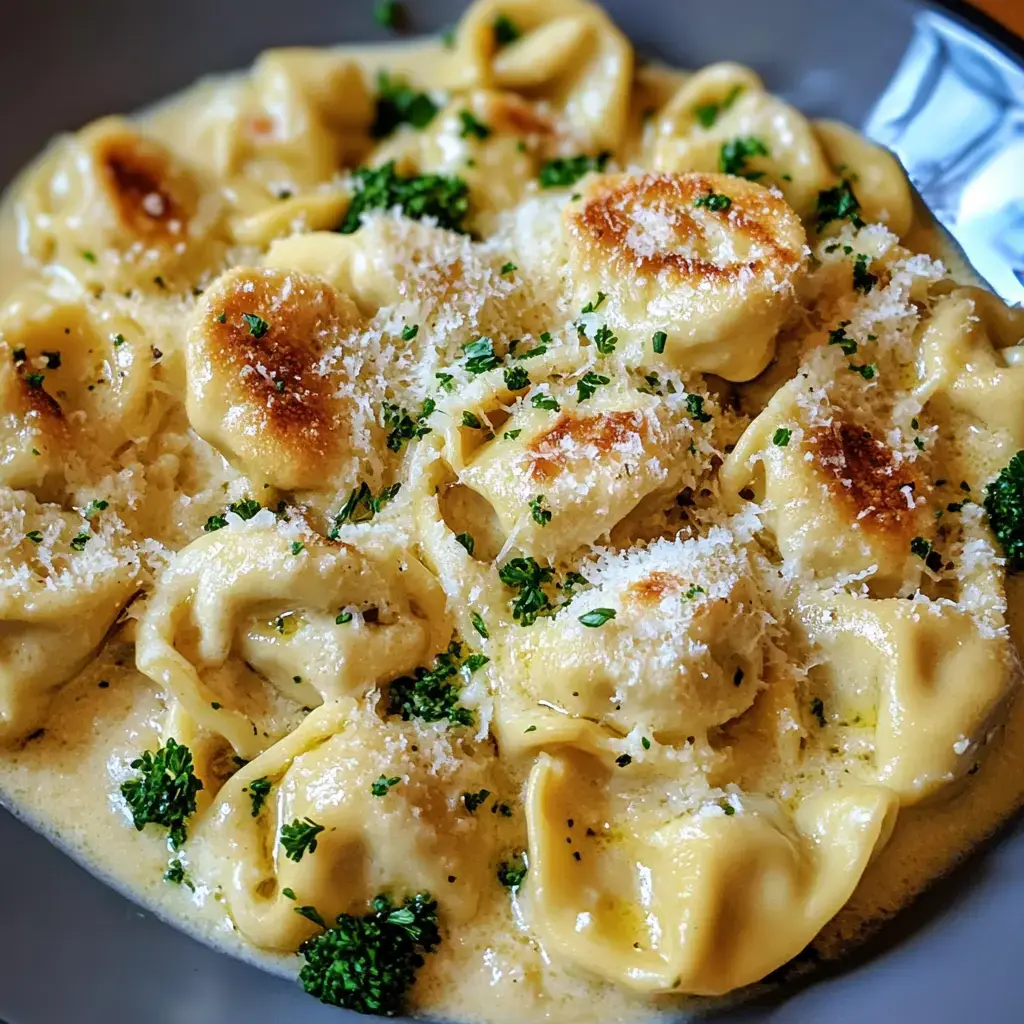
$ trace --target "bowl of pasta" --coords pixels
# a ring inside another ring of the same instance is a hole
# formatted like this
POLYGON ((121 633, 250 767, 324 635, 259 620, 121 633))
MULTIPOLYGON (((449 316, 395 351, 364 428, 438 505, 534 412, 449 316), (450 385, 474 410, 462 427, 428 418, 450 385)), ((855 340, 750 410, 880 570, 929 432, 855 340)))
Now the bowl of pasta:
POLYGON ((0 164, 0 597, 0 854, 10 948, 0 967, 0 1016, 10 1021, 342 1021, 354 1013, 474 1021, 839 1020, 1024 1016, 1012 950, 1020 948, 1024 846, 1012 820, 1024 797, 1020 645, 1024 639, 1024 205, 1016 124, 1024 110, 1022 47, 990 24, 923 4, 867 0, 852 11, 805 1, 706 5, 540 0, 354 5, 184 2, 156 11, 103 2, 72 13, 47 2, 19 9, 0 50, 12 75, 43 88, 0 100, 11 139, 0 164))

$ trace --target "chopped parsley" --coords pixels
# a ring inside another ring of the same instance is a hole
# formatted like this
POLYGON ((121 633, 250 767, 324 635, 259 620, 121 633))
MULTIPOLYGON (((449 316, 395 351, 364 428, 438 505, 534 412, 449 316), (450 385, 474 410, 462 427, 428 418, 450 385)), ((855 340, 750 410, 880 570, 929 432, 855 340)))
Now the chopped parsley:
POLYGON ((339 527, 346 522, 358 524, 371 521, 399 492, 401 484, 396 483, 382 489, 379 495, 375 498, 366 482, 362 481, 358 488, 353 489, 341 509, 334 517, 333 527, 328 533, 328 538, 332 540, 337 539, 339 527))
POLYGON ((454 377, 452 374, 445 372, 436 372, 434 377, 438 380, 440 388, 447 392, 451 392, 454 387, 454 377))
POLYGON ((462 799, 467 811, 472 814, 483 804, 490 795, 489 791, 484 788, 475 793, 467 792, 462 793, 462 799))
POLYGON ((397 29, 403 17, 402 5, 396 0, 377 0, 374 5, 373 12, 375 21, 382 27, 393 30, 397 29))
POLYGON ((518 557, 510 560, 498 570, 499 580, 508 587, 519 592, 513 604, 513 618, 522 626, 531 626, 539 616, 548 614, 553 610, 549 597, 543 588, 544 584, 552 582, 554 574, 550 568, 540 566, 533 557, 518 557))
POLYGON ((460 533, 455 536, 455 540, 464 548, 469 555, 473 555, 474 551, 475 543, 473 536, 468 533, 460 533))
POLYGON ((417 335, 419 330, 419 326, 414 324, 415 325, 407 325, 402 329, 401 338, 404 341, 412 341, 417 335))
POLYGON ((466 410, 463 413, 461 424, 462 427, 473 429, 482 429, 482 423, 476 415, 470 411, 466 410))
POLYGON ((486 140, 492 133, 492 129, 480 121, 471 111, 465 109, 458 112, 458 115, 461 123, 460 138, 468 138, 472 137, 482 141, 486 140))
POLYGON ((196 794, 203 789, 203 782, 195 776, 192 755, 189 748, 169 738, 166 745, 154 752, 146 751, 129 765, 137 774, 121 784, 120 791, 128 806, 135 827, 139 832, 148 824, 155 824, 167 829, 172 848, 178 849, 186 839, 186 819, 196 811, 196 794))
POLYGON ((394 907, 386 894, 380 894, 372 901, 370 912, 362 916, 340 914, 329 928, 314 907, 295 907, 296 912, 318 924, 325 931, 306 940, 298 949, 306 962, 298 976, 304 990, 324 1003, 374 1016, 393 1017, 402 1014, 406 1007, 406 996, 424 962, 424 954, 433 952, 442 941, 437 925, 437 904, 426 891, 406 898, 401 907, 394 907))
POLYGON ((248 330, 249 335, 257 339, 262 338, 270 328, 270 324, 266 320, 255 314, 243 313, 242 318, 248 330))
POLYGON ((354 233, 360 228, 363 214, 375 209, 387 210, 398 205, 410 219, 434 218, 440 227, 459 232, 463 231, 462 223, 469 211, 469 191, 466 182, 458 177, 433 174, 404 176, 397 173, 394 160, 376 168, 361 167, 354 172, 356 189, 347 212, 337 230, 344 234, 354 233))
POLYGON ((528 870, 525 851, 518 851, 513 854, 510 860, 500 862, 497 871, 497 878, 500 884, 514 892, 520 888, 526 877, 528 870))
POLYGON ((431 669, 418 667, 412 676, 403 676, 391 682, 388 713, 401 716, 405 722, 415 718, 428 722, 447 720, 454 726, 471 726, 474 722, 473 711, 458 704, 461 686, 450 681, 458 675, 469 676, 490 660, 485 656, 474 652, 463 660, 461 643, 453 640, 445 651, 437 655, 431 669))
POLYGON ((919 536, 912 539, 910 546, 911 553, 924 560, 927 567, 934 572, 939 572, 942 567, 942 559, 940 554, 934 550, 930 541, 919 536))
POLYGON ((632 763, 632 756, 626 753, 622 753, 615 760, 616 765, 620 767, 625 767, 632 763))
POLYGON ((836 220, 849 219, 856 228, 862 227, 864 223, 860 215, 861 205, 855 196, 850 180, 844 178, 839 186, 819 192, 817 202, 816 217, 819 232, 826 224, 836 220))
POLYGON ((593 628, 597 628, 602 626, 607 622, 616 617, 616 610, 608 608, 596 608, 579 616, 579 621, 585 626, 593 628))
POLYGON ((788 446, 792 432, 790 428, 778 427, 774 433, 772 442, 775 446, 782 447, 788 446))
POLYGON ((510 261, 505 263, 500 270, 500 274, 503 276, 513 273, 519 269, 516 264, 510 261))
POLYGON ((392 78, 385 70, 378 74, 375 118, 370 130, 371 137, 378 139, 391 135, 401 124, 408 124, 417 131, 427 127, 438 113, 438 107, 427 93, 412 89, 405 80, 399 77, 392 78))
POLYGON ((24 379, 31 389, 41 389, 46 377, 43 373, 35 372, 31 372, 24 375, 24 379))
POLYGON ((719 169, 722 173, 746 177, 752 181, 763 176, 763 172, 750 172, 746 170, 748 160, 755 157, 770 155, 768 147, 761 139, 752 136, 735 138, 722 145, 719 156, 719 169))
POLYGON ((90 533, 86 531, 82 531, 71 540, 70 545, 73 550, 80 551, 84 550, 91 537, 90 533))
POLYGON ((499 13, 495 18, 492 24, 492 29, 495 45, 500 48, 515 41, 520 37, 521 33, 517 25, 505 14, 499 13))
POLYGON ((837 328, 829 332, 828 339, 828 345, 838 345, 843 353, 848 356, 857 352, 858 348, 858 343, 854 340, 849 338, 846 332, 846 327, 850 325, 850 321, 841 321, 837 328))
POLYGON ((545 496, 540 494, 532 498, 529 503, 532 519, 539 525, 543 527, 549 524, 552 518, 552 512, 544 506, 545 496))
POLYGON ((518 438, 522 432, 522 428, 517 428, 504 432, 503 439, 509 440, 514 440, 518 438))
POLYGON ((525 368, 517 366, 505 368, 503 375, 506 387, 513 391, 522 390, 530 387, 531 381, 528 373, 525 368))
POLYGON ((877 368, 874 364, 849 364, 848 369, 857 373, 865 380, 871 380, 876 376, 877 368))
POLYGON ((476 375, 492 370, 501 364, 501 360, 495 353, 493 341, 488 337, 482 337, 464 346, 463 350, 466 357, 465 368, 469 373, 476 375))
POLYGON ((304 543, 300 541, 293 541, 291 545, 291 553, 294 557, 298 555, 304 550, 304 543))
POLYGON ((385 797, 391 788, 401 783, 401 777, 393 777, 389 778, 382 774, 371 785, 371 792, 374 797, 385 797))
POLYGON ((25 534, 25 538, 36 544, 41 544, 44 538, 42 532, 38 530, 32 530, 25 534))
POLYGON ((656 331, 652 337, 652 347, 655 354, 660 354, 664 353, 667 340, 667 334, 663 331, 656 331))
POLYGON ((589 581, 580 573, 576 571, 569 571, 560 587, 563 593, 567 598, 571 598, 578 587, 589 585, 589 581))
POLYGON ((703 128, 708 129, 714 126, 720 113, 730 108, 744 89, 741 85, 735 85, 730 90, 720 104, 715 102, 695 106, 692 112, 703 128))
POLYGON ((353 613, 348 611, 343 611, 336 616, 335 623, 337 625, 342 625, 350 623, 353 619, 353 613))
MULTIPOLYGON (((1012 457, 1008 463, 985 489, 984 508, 989 520, 989 524, 1005 555, 1008 569, 1011 573, 1019 572, 1024 566, 1024 451, 1020 451, 1012 457)), ((963 491, 968 492, 970 488, 964 481, 960 486, 963 491)))
POLYGON ((694 207, 703 207, 713 212, 723 212, 728 210, 732 206, 732 201, 730 197, 721 193, 709 192, 708 194, 697 197, 694 201, 694 207))
POLYGON ((317 836, 324 831, 324 827, 307 816, 302 820, 296 819, 290 824, 283 825, 280 830, 280 842, 287 858, 295 862, 300 862, 305 853, 314 854, 318 844, 317 836))
POLYGON ((600 375, 593 372, 587 372, 577 383, 578 403, 582 403, 588 400, 595 394, 598 387, 609 384, 610 380, 607 376, 600 375))
POLYGON ((552 411, 560 411, 560 406, 557 400, 552 396, 541 393, 536 393, 531 398, 531 403, 534 408, 542 409, 552 411))
POLYGON ((600 353, 604 355, 611 354, 615 349, 619 338, 605 325, 601 325, 594 334, 594 343, 600 353))
POLYGON ((689 415, 698 422, 703 423, 709 422, 712 418, 710 414, 704 411, 704 397, 692 393, 686 395, 686 408, 689 415))
POLYGON ((471 614, 471 622, 474 629, 482 638, 489 639, 489 632, 483 619, 478 612, 474 611, 471 614))
POLYGON ((432 429, 425 423, 437 407, 434 399, 426 398, 420 411, 415 418, 395 404, 385 401, 382 405, 384 425, 391 428, 386 441, 387 449, 399 453, 407 442, 420 439, 430 433, 432 429))
POLYGON ((569 187, 591 171, 602 172, 611 157, 610 152, 604 151, 595 156, 580 154, 573 157, 552 159, 544 163, 540 169, 539 180, 541 188, 569 187))
POLYGON ((272 785, 268 777, 261 777, 250 782, 247 787, 249 793, 252 806, 251 817, 257 817, 263 807, 267 797, 271 791, 272 785))
POLYGON ((853 286, 856 290, 866 294, 870 292, 878 280, 877 276, 868 271, 869 257, 864 254, 858 254, 855 258, 853 268, 853 286))
POLYGON ((599 290, 596 299, 589 301, 581 310, 581 315, 583 315, 596 312, 603 304, 607 299, 607 294, 599 290))
MULTIPOLYGON (((229 504, 226 511, 233 513, 246 521, 254 518, 263 507, 259 502, 249 498, 245 498, 240 501, 229 504)), ((210 515, 204 527, 204 532, 213 532, 228 526, 226 516, 222 514, 210 515)))
POLYGON ((168 867, 163 876, 164 880, 172 884, 185 885, 194 892, 195 888, 194 884, 187 873, 180 859, 176 858, 168 864, 168 867))

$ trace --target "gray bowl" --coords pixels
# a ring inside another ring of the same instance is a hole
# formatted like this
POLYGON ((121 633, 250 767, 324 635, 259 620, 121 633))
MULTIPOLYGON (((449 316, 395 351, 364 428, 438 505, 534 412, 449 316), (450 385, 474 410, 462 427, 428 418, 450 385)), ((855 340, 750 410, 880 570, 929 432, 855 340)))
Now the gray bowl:
MULTIPOLYGON (((887 0, 834 3, 823 0, 605 0, 609 11, 644 55, 687 67, 727 58, 751 64, 774 90, 813 116, 832 116, 860 126, 900 155, 917 188, 981 274, 1011 303, 1024 298, 1024 44, 964 5, 887 0)), ((0 904, 3 908, 0 966, 0 1017, 9 1024, 313 1024, 357 1019, 317 1003, 286 982, 204 947, 125 899, 0 809, 0 904)), ((6 87, 0 94, 0 182, 5 182, 58 131, 73 129, 98 115, 142 107, 208 73, 246 66, 266 46, 383 40, 368 0, 183 0, 161 5, 115 0, 70 5, 60 0, 7 1, 0 41, 0 62, 6 87)), ((712 1015, 723 1021, 845 1022, 1024 1021, 1024 987, 1019 983, 1024 949, 1024 825, 1012 824, 857 953, 744 1007, 712 1015)), ((433 31, 454 22, 464 5, 456 0, 407 0, 413 31, 433 31)), ((600 1007, 581 1008, 579 1020, 600 1022, 600 1007)))

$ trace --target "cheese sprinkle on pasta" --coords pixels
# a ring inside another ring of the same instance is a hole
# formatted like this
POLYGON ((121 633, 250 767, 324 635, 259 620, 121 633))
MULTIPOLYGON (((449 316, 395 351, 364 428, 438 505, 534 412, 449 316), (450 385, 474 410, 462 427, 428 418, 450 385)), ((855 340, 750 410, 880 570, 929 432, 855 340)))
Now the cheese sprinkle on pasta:
POLYGON ((371 1013, 417 1012, 489 1022, 578 1019, 582 999, 622 1023, 697 1004, 758 982, 808 949, 832 956, 897 910, 1024 800, 1024 717, 1018 708, 1020 609, 1016 515, 1023 514, 1023 317, 945 266, 895 159, 840 124, 807 121, 743 66, 723 62, 691 74, 636 63, 630 43, 589 0, 476 0, 449 40, 392 49, 271 49, 245 74, 202 83, 144 117, 108 117, 54 143, 11 188, 0 216, 0 285, 0 791, 29 818, 199 935, 290 977, 323 1001, 371 1013))

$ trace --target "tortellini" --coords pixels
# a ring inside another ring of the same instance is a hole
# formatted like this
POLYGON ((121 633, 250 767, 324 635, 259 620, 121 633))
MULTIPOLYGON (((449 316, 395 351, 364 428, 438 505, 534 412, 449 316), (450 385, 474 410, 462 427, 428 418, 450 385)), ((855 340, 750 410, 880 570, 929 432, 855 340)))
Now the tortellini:
POLYGON ((829 408, 823 413, 816 400, 807 400, 814 388, 799 377, 780 389, 743 435, 721 470, 723 484, 736 495, 753 483, 753 496, 765 505, 764 521, 784 558, 823 577, 863 573, 872 577, 880 587, 896 588, 916 571, 911 539, 924 530, 927 513, 918 496, 926 488, 915 465, 896 455, 887 442, 841 409, 829 408))
POLYGON ((709 65, 689 79, 657 117, 652 159, 656 171, 720 171, 757 178, 780 189, 786 201, 801 217, 809 217, 815 209, 819 192, 831 185, 833 173, 811 126, 798 111, 766 92, 760 79, 750 70, 732 63, 709 65))
POLYGON ((366 691, 416 668, 446 646, 450 634, 441 593, 421 564, 390 551, 360 551, 345 543, 324 541, 300 529, 289 532, 286 524, 274 524, 274 515, 265 509, 246 524, 234 522, 193 542, 177 555, 145 609, 138 628, 137 659, 139 669, 159 685, 211 733, 223 736, 243 756, 252 757, 270 745, 265 734, 281 735, 299 705, 309 706, 366 691))
POLYGON ((141 288, 152 292, 168 286, 191 285, 220 258, 219 227, 222 212, 220 196, 205 185, 202 176, 156 140, 141 133, 120 119, 110 118, 97 122, 60 145, 35 173, 18 207, 33 257, 43 262, 57 261, 72 268, 79 280, 118 288, 141 288))
POLYGON ((237 268, 222 276, 204 295, 189 334, 187 353, 188 387, 187 406, 192 427, 255 481, 286 489, 326 487, 353 459, 346 422, 351 416, 355 396, 341 397, 346 381, 326 374, 321 363, 328 349, 342 345, 360 321, 353 302, 321 281, 297 273, 237 268))
POLYGON ((0 547, 3 553, 4 573, 0 580, 0 743, 7 744, 24 738, 43 723, 52 698, 94 654, 117 617, 134 592, 140 567, 138 557, 112 517, 99 515, 91 521, 75 513, 40 504, 24 492, 0 491, 0 547))
POLYGON ((922 400, 944 401, 973 423, 983 423, 987 428, 984 441, 977 441, 965 430, 961 445, 973 448, 972 457, 990 460, 994 473, 1024 446, 1024 365, 1009 365, 990 341, 975 301, 966 290, 958 290, 938 300, 928 321, 922 326, 920 341, 922 380, 918 390, 922 400))
POLYGON ((555 616, 533 625, 516 644, 516 657, 522 661, 529 693, 567 713, 594 720, 626 733, 634 729, 669 743, 700 735, 749 709, 763 683, 764 650, 773 620, 757 582, 761 567, 732 530, 716 528, 700 541, 659 541, 644 551, 607 557, 595 565, 583 565, 583 574, 592 585, 555 616))
POLYGON ((73 452, 87 460, 105 459, 128 443, 147 439, 155 428, 166 403, 155 385, 155 358, 142 327, 135 320, 92 299, 56 301, 39 288, 28 288, 16 294, 0 312, 0 337, 8 344, 11 363, 0 370, 8 396, 3 413, 3 454, 0 458, 0 479, 10 487, 38 487, 65 474, 73 452))
POLYGON ((971 768, 1003 704, 1020 682, 1020 667, 1000 615, 992 622, 991 599, 1002 600, 991 573, 984 573, 972 586, 988 592, 988 607, 973 612, 963 606, 978 603, 979 594, 972 594, 958 606, 948 601, 894 599, 876 600, 845 594, 812 594, 797 605, 798 620, 824 661, 817 671, 824 681, 823 706, 837 719, 875 721, 874 760, 878 780, 895 791, 903 803, 910 804, 932 797, 971 768))
POLYGON ((326 920, 342 913, 358 913, 381 891, 413 892, 425 890, 443 899, 446 919, 455 928, 472 920, 488 878, 488 846, 494 831, 495 815, 469 813, 461 796, 495 784, 469 742, 455 740, 440 726, 421 730, 396 718, 384 722, 353 700, 326 703, 315 711, 292 734, 235 774, 224 787, 196 838, 197 858, 223 891, 234 920, 247 939, 262 948, 291 951, 317 930, 307 918, 295 914, 296 905, 314 906, 326 920), (281 827, 295 821, 321 825, 316 852, 290 859, 280 841, 281 827), (271 782, 265 807, 254 814, 251 784, 257 779, 271 782), (389 779, 384 795, 375 795, 374 784, 389 779))
POLYGON ((495 431, 493 439, 466 453, 461 445, 477 440, 479 429, 455 425, 449 445, 451 462, 459 469, 459 480, 491 503, 503 531, 523 550, 545 558, 564 555, 606 534, 643 499, 657 491, 669 493, 695 481, 696 462, 689 448, 699 426, 686 416, 685 394, 660 399, 604 377, 609 383, 598 386, 586 401, 577 400, 583 392, 548 388, 535 390, 544 407, 525 402, 495 431))
POLYGON ((678 991, 714 996, 756 981, 800 952, 849 897, 873 855, 885 845, 893 828, 898 804, 884 787, 849 787, 802 800, 791 815, 769 798, 734 794, 704 804, 650 832, 633 830, 628 819, 614 817, 603 794, 609 773, 584 754, 542 755, 531 774, 526 805, 531 829, 529 916, 550 951, 605 979, 648 993, 678 991))
POLYGON ((773 357, 775 336, 795 300, 795 286, 803 273, 805 234, 798 218, 782 200, 757 184, 713 173, 598 176, 583 188, 580 200, 566 206, 565 221, 574 279, 581 304, 599 291, 609 295, 607 314, 612 325, 631 336, 630 356, 680 369, 713 373, 740 382, 757 376, 773 357), (656 355, 651 338, 660 330, 668 337, 656 355))
POLYGON ((574 0, 486 0, 473 6, 459 26, 452 62, 453 85, 518 89, 543 98, 587 145, 595 150, 612 149, 621 144, 627 121, 633 54, 628 42, 597 5, 574 0), (503 16, 523 34, 500 49, 494 28, 496 20, 503 16))

